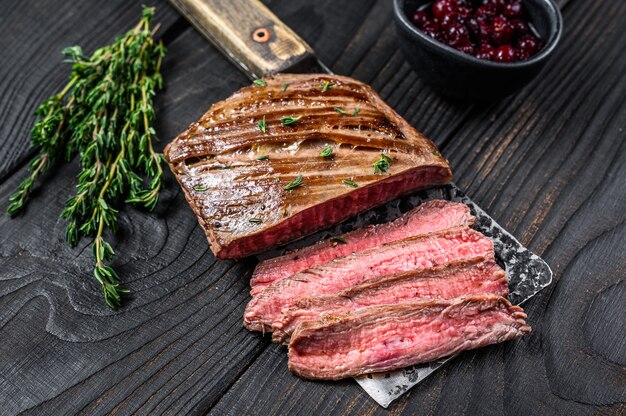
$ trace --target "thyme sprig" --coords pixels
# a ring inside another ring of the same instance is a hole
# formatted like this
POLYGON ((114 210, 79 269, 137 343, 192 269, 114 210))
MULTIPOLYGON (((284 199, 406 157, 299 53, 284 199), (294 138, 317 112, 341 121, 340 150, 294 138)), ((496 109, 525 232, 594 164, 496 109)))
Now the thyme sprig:
POLYGON ((257 125, 259 129, 262 133, 265 133, 266 131, 266 116, 264 115, 262 119, 257 122, 257 125))
POLYGON ((78 175, 75 195, 67 200, 61 216, 67 220, 66 239, 74 247, 81 237, 93 237, 92 250, 95 260, 93 275, 100 284, 105 303, 112 308, 119 308, 123 296, 130 291, 120 286, 118 274, 107 264, 115 253, 110 243, 104 240, 106 230, 116 231, 119 200, 151 210, 156 206, 162 185, 162 155, 154 150, 153 141, 157 139, 153 125, 155 116, 153 99, 156 90, 162 88, 160 69, 165 50, 163 44, 154 40, 154 30, 150 28, 155 8, 144 7, 139 24, 110 44, 98 49, 89 57, 77 46, 66 48, 63 52, 72 64, 69 82, 60 92, 43 102, 35 112, 39 118, 31 132, 32 145, 39 151, 28 167, 30 174, 9 199, 8 213, 13 216, 24 208, 37 178, 61 159, 68 162, 78 155, 81 170, 78 175))
POLYGON ((281 120, 283 126, 287 126, 292 125, 299 121, 302 117, 303 116, 298 116, 296 117, 292 116, 288 116, 286 117, 282 117, 281 120))
POLYGON ((382 152, 379 160, 378 160, 373 164, 374 168, 374 174, 381 173, 381 174, 387 172, 391 165, 391 158, 382 152))
POLYGON ((320 156, 324 158, 329 158, 331 157, 334 150, 334 147, 331 145, 326 145, 322 150, 320 153, 320 156))
POLYGON ((321 92, 325 92, 331 87, 336 85, 335 82, 334 82, 326 80, 322 82, 321 87, 321 92))
POLYGON ((301 175, 300 174, 297 178, 284 187, 285 190, 290 190, 298 187, 302 185, 303 183, 303 176, 301 175))

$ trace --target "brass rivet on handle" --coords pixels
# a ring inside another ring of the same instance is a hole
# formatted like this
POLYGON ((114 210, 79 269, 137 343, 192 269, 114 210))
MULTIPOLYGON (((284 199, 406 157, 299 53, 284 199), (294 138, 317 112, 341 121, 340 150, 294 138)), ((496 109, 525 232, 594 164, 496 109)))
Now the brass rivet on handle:
POLYGON ((260 43, 264 43, 269 41, 271 37, 271 33, 269 29, 265 28, 258 28, 253 32, 252 37, 253 40, 260 43))

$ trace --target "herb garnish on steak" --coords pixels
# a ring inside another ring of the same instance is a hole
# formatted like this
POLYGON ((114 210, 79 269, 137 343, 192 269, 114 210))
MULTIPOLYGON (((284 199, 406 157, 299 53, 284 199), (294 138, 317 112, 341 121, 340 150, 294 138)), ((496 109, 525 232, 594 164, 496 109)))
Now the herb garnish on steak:
POLYGON ((416 190, 447 183, 452 178, 448 164, 429 140, 413 128, 381 100, 369 86, 350 78, 323 74, 283 74, 263 79, 211 107, 207 113, 166 147, 164 154, 208 238, 211 249, 218 258, 241 258, 314 232, 399 196, 416 190), (301 189, 296 192, 284 189, 284 185, 301 174, 306 180, 306 193, 301 189), (262 226, 249 228, 249 217, 264 217, 262 226), (319 157, 324 146, 333 146, 332 158, 319 157), (356 189, 341 182, 340 178, 349 178, 359 185, 356 189), (382 154, 387 157, 377 170, 372 165, 382 154), (335 106, 353 115, 349 117, 335 111, 335 106), (263 164, 256 161, 259 156, 270 156, 263 164), (203 192, 195 191, 196 186, 206 188, 203 192), (229 166, 228 170, 219 170, 220 166, 229 166), (389 169, 390 159, 394 166, 389 169))

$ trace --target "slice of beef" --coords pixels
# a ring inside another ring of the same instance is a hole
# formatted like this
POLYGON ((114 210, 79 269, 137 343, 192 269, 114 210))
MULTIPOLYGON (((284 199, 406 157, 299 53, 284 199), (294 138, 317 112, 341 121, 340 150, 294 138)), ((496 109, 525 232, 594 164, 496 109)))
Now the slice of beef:
POLYGON ((505 273, 495 261, 478 258, 470 260, 462 260, 428 269, 397 274, 369 280, 361 284, 334 294, 302 297, 296 300, 290 308, 283 309, 281 319, 273 325, 273 341, 286 343, 294 329, 303 322, 318 319, 321 315, 329 312, 340 313, 376 305, 397 304, 432 298, 450 299, 467 295, 491 293, 506 297, 508 293, 508 280, 505 273))
POLYGON ((265 85, 255 85, 243 88, 228 98, 212 106, 204 116, 176 138, 165 148, 164 154, 202 228, 206 233, 211 249, 218 258, 240 258, 307 235, 404 194, 449 182, 452 175, 447 162, 428 139, 413 128, 381 100, 372 88, 351 78, 324 74, 283 74, 264 79, 265 85), (332 147, 332 154, 324 158, 321 153, 326 146, 332 147), (353 181, 358 187, 347 185, 344 180, 353 181), (382 158, 378 170, 373 165, 382 158))
POLYGON ((334 380, 366 374, 388 371, 451 356, 463 351, 518 338, 532 330, 524 321, 526 315, 520 307, 511 305, 504 297, 489 294, 471 296, 449 300, 427 300, 396 305, 375 306, 344 314, 324 314, 320 320, 305 322, 298 326, 292 335, 288 354, 290 371, 305 378, 334 380))
POLYGON ((466 204, 440 200, 434 200, 426 202, 391 222, 369 226, 348 233, 341 236, 345 243, 330 239, 291 252, 285 255, 263 261, 256 267, 250 283, 252 287, 251 295, 259 294, 269 284, 275 281, 336 258, 347 255, 353 252, 377 246, 409 237, 460 226, 471 226, 475 220, 466 204))
POLYGON ((268 331, 280 320, 282 309, 293 305, 297 298, 304 296, 334 293, 377 277, 398 273, 424 269, 458 260, 479 257, 494 260, 493 242, 478 232, 468 228, 458 228, 401 240, 378 247, 362 250, 301 272, 270 284, 266 289, 250 301, 244 314, 244 324, 249 330, 268 331))

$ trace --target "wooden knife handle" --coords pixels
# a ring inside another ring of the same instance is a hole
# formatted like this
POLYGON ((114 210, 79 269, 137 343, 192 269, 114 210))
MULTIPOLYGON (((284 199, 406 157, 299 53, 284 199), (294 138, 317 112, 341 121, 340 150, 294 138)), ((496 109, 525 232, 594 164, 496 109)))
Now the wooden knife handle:
POLYGON ((314 52, 309 45, 305 42, 258 0, 169 0, 173 5, 207 38, 229 58, 253 79, 279 72, 292 72, 308 66, 315 60, 314 52))

